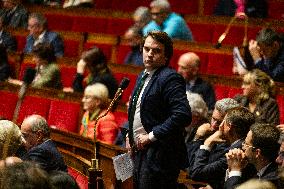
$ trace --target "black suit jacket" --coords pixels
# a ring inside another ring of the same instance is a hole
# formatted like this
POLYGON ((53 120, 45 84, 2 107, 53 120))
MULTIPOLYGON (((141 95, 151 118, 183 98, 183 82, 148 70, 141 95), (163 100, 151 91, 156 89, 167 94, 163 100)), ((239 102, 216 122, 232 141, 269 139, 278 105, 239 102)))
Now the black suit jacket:
POLYGON ((57 149, 55 144, 52 140, 48 140, 30 149, 25 156, 21 159, 35 162, 41 166, 44 170, 48 172, 56 170, 57 171, 63 171, 67 172, 67 167, 64 162, 63 158, 60 153, 57 149))
POLYGON ((7 50, 12 51, 17 51, 17 43, 16 39, 7 32, 3 30, 1 35, 0 36, 0 44, 3 44, 6 48, 7 50))
POLYGON ((245 178, 238 176, 234 176, 227 179, 224 186, 225 189, 233 189, 237 187, 240 184, 246 181, 251 178, 258 178, 262 180, 265 180, 270 181, 275 184, 275 186, 279 189, 283 189, 284 186, 278 175, 278 166, 275 162, 271 162, 271 163, 260 177, 259 178, 256 174, 254 177, 246 178, 245 178))
POLYGON ((2 11, 2 13, 4 17, 4 25, 9 26, 15 28, 27 28, 28 18, 28 13, 24 6, 20 4, 19 5, 18 4, 16 8, 12 13, 10 10, 6 10, 2 11))
MULTIPOLYGON (((153 132, 154 135, 157 140, 149 144, 147 148, 147 157, 142 161, 147 161, 149 168, 159 173, 167 174, 171 174, 171 172, 175 172, 182 168, 185 168, 187 161, 186 149, 183 135, 184 127, 190 124, 191 120, 191 110, 187 100, 185 82, 183 78, 172 69, 166 67, 162 67, 155 71, 142 95, 140 107, 140 115, 142 124, 147 133, 153 132)), ((132 104, 130 102, 129 115, 130 115, 132 104)), ((142 72, 137 81, 141 80, 142 72)), ((133 132, 133 128, 130 127, 130 132, 133 132)), ((128 137, 132 137, 130 133, 128 137)), ((132 102, 133 95, 130 101, 132 102)))

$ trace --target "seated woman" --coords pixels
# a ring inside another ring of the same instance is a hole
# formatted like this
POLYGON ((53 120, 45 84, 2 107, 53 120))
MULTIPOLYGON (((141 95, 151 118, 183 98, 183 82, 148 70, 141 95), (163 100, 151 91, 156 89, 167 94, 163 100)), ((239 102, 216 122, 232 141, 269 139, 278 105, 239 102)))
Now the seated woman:
POLYGON ((275 85, 273 80, 265 73, 257 69, 255 69, 244 75, 242 87, 243 91, 243 95, 237 95, 234 100, 238 101, 242 106, 249 108, 250 112, 254 113, 256 120, 256 122, 267 123, 278 125, 280 121, 279 114, 279 110, 278 105, 275 99, 273 99, 275 85))
POLYGON ((104 84, 107 88, 109 92, 109 98, 113 98, 118 88, 118 85, 116 80, 109 69, 107 65, 107 61, 105 56, 99 48, 95 47, 83 53, 80 60, 77 65, 77 73, 73 82, 73 90, 77 92, 83 92, 84 88, 84 86, 90 85, 98 82, 104 84), (89 73, 89 74, 85 79, 83 75, 87 66, 89 73))
POLYGON ((4 45, 2 44, 0 44, 0 81, 5 81, 9 77, 11 72, 10 71, 10 66, 8 62, 8 58, 6 49, 4 45))
POLYGON ((40 43, 34 47, 32 52, 33 54, 33 60, 36 64, 36 70, 37 70, 35 78, 32 83, 32 86, 38 88, 43 88, 45 87, 58 89, 62 89, 61 77, 59 68, 57 64, 54 62, 56 62, 56 58, 52 47, 48 44, 40 43))
MULTIPOLYGON (((83 107, 86 111, 83 116, 82 120, 82 124, 80 128, 80 135, 93 139, 94 139, 94 129, 96 122, 96 118, 106 113, 108 105, 108 90, 106 86, 100 83, 95 83, 95 84, 87 86, 84 92, 84 96, 82 100, 83 104, 83 107)), ((116 138, 119 131, 119 127, 115 121, 114 115, 109 111, 106 116, 98 120, 96 130, 96 139, 109 144, 113 144, 116 138)))

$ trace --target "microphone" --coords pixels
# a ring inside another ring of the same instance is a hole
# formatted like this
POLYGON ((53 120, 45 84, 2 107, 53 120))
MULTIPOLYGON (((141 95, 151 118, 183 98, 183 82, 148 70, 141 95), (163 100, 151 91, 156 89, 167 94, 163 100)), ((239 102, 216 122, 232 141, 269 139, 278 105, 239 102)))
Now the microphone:
POLYGON ((117 97, 118 98, 128 86, 130 82, 130 80, 128 78, 124 77, 119 85, 118 89, 115 95, 114 99, 117 97))
POLYGON ((16 122, 16 120, 18 116, 21 104, 24 98, 26 91, 28 87, 32 82, 34 79, 36 74, 36 70, 30 67, 28 67, 25 71, 23 79, 23 82, 20 88, 18 95, 18 99, 14 112, 13 118, 13 122, 16 122))

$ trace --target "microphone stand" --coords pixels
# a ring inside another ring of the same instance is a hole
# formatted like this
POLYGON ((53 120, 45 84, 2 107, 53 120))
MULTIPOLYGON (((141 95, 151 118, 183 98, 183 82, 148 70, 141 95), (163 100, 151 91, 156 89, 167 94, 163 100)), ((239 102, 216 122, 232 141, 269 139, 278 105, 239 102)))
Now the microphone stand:
POLYGON ((96 137, 96 131, 99 118, 100 119, 106 116, 108 113, 112 108, 114 104, 119 98, 122 95, 123 91, 121 88, 118 88, 118 90, 115 95, 115 96, 112 100, 107 110, 104 114, 97 117, 95 121, 94 132, 94 157, 95 158, 91 159, 91 168, 88 169, 89 175, 88 189, 103 189, 103 182, 102 175, 102 171, 99 167, 99 160, 97 157, 96 137))

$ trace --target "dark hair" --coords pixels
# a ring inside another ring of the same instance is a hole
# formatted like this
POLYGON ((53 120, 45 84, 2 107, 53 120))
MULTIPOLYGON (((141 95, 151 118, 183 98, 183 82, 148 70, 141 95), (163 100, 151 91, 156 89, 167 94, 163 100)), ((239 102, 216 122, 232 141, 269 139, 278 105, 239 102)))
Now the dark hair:
POLYGON ((30 18, 28 19, 33 18, 37 20, 37 23, 38 25, 43 27, 43 29, 47 29, 48 27, 47 20, 46 18, 43 14, 36 12, 32 13, 31 13, 29 17, 30 18))
POLYGON ((238 135, 239 138, 245 138, 250 129, 250 127, 254 122, 255 124, 255 119, 254 114, 250 112, 247 108, 243 107, 235 107, 237 108, 230 109, 227 114, 225 120, 226 118, 226 122, 230 123, 233 127, 236 135, 238 135))
POLYGON ((48 176, 48 174, 37 165, 35 163, 31 162, 22 162, 20 163, 16 163, 12 165, 5 167, 2 171, 2 177, 1 188, 4 189, 35 189, 39 188, 44 189, 50 189, 51 187, 49 183, 48 176))
POLYGON ((52 189, 79 189, 79 187, 75 180, 67 173, 62 171, 52 171, 49 176, 50 184, 52 185, 52 189))
POLYGON ((261 30, 260 30, 256 38, 256 40, 258 43, 262 43, 266 45, 271 45, 276 41, 280 42, 281 40, 281 39, 278 33, 272 29, 270 28, 265 28, 261 30))
POLYGON ((56 59, 53 47, 50 44, 46 43, 40 43, 33 47, 32 54, 33 52, 33 54, 41 59, 45 60, 49 63, 57 61, 56 60, 56 59))
POLYGON ((94 47, 89 50, 84 52, 81 57, 83 60, 87 62, 87 65, 91 72, 98 72, 104 69, 108 69, 107 64, 107 59, 105 55, 101 49, 97 47, 94 47))
POLYGON ((278 142, 280 137, 280 132, 274 125, 261 123, 256 123, 252 125, 250 130, 252 131, 252 145, 256 148, 261 150, 261 154, 266 158, 271 161, 275 161, 276 157, 277 158, 280 145, 278 142))
POLYGON ((143 48, 145 43, 146 38, 150 36, 155 40, 164 45, 164 51, 166 59, 166 65, 168 65, 173 54, 173 43, 171 39, 168 35, 167 33, 160 31, 154 31, 156 30, 149 32, 143 39, 143 41, 141 45, 141 52, 143 48))
POLYGON ((7 50, 4 44, 0 44, 0 65, 5 64, 9 63, 8 62, 7 50))

